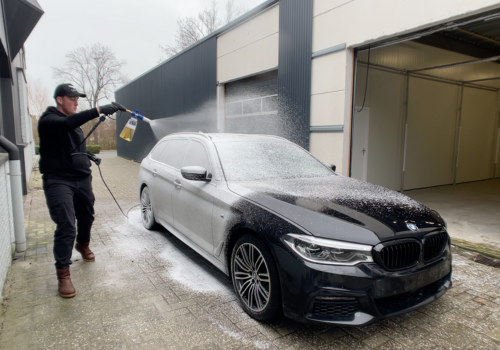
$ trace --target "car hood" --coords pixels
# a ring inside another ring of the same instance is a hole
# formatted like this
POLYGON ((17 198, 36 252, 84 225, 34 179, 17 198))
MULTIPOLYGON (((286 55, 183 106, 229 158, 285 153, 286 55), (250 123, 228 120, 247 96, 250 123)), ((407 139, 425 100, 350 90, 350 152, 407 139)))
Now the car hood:
POLYGON ((416 234, 408 228, 409 223, 417 225, 419 232, 426 232, 444 226, 444 222, 437 212, 402 194, 383 187, 346 177, 336 175, 331 177, 288 179, 242 182, 231 182, 227 184, 231 191, 255 203, 265 207, 301 227, 313 235, 328 238, 337 239, 362 243, 373 244, 400 236, 416 234))

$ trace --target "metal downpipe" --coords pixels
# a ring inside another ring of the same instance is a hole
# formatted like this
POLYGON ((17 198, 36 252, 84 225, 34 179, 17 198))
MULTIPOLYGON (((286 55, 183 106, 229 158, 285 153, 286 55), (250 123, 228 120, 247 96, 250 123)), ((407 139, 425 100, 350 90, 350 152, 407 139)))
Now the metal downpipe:
POLYGON ((17 147, 3 136, 0 136, 0 146, 8 152, 9 156, 9 161, 10 177, 14 227, 15 241, 15 246, 16 252, 22 252, 26 250, 26 239, 24 223, 23 195, 22 192, 22 177, 20 155, 17 147))

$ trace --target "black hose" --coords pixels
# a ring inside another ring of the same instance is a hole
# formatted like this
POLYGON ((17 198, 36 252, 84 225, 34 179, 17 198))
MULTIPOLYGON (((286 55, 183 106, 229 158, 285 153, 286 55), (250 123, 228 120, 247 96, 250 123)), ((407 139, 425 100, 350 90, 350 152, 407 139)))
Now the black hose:
POLYGON ((360 112, 364 109, 366 98, 368 85, 368 81, 370 64, 370 60, 371 46, 369 46, 368 50, 368 59, 366 77, 365 88, 363 102, 361 109, 355 111, 359 113, 360 112))

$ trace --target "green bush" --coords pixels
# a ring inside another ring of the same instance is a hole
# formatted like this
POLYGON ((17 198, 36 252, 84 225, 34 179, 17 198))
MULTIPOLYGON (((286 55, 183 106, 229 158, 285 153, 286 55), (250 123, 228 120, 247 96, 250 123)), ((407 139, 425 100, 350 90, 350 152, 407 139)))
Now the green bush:
POLYGON ((99 154, 101 149, 101 145, 87 145, 86 147, 88 151, 92 152, 94 154, 99 154))
POLYGON ((35 154, 38 155, 41 153, 39 151, 40 147, 41 146, 36 145, 35 148, 35 154))

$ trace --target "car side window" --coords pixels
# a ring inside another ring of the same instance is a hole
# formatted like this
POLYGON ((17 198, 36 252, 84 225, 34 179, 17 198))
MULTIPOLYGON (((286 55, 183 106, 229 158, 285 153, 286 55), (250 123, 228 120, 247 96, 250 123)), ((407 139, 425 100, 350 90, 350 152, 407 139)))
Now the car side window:
POLYGON ((211 173, 212 171, 208 155, 203 144, 197 141, 191 140, 186 155, 184 159, 183 167, 186 166, 200 166, 204 168, 211 173))
POLYGON ((163 142, 162 142, 157 145, 156 145, 151 154, 151 157, 153 160, 160 161, 161 156, 162 152, 167 144, 169 142, 167 141, 163 142))
POLYGON ((181 168, 186 151, 188 147, 189 140, 185 139, 175 139, 169 141, 168 144, 163 151, 160 157, 160 161, 165 164, 173 167, 177 169, 181 168))

